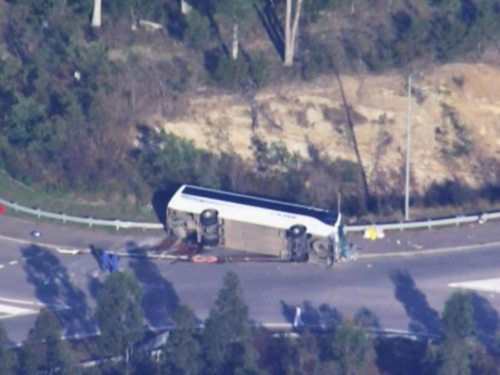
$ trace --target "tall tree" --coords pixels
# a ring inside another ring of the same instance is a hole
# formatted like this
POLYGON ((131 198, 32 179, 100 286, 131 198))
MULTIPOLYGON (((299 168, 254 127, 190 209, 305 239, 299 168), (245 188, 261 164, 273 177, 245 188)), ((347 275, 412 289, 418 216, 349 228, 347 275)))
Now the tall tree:
POLYGON ((368 373, 368 369, 374 367, 374 363, 376 356, 372 341, 368 336, 364 329, 354 325, 350 322, 346 321, 336 328, 330 348, 330 354, 332 354, 338 368, 339 373, 347 375, 360 375, 368 373))
POLYGON ((316 374, 320 372, 321 363, 318 356, 319 350, 316 339, 310 332, 306 330, 301 335, 297 343, 293 342, 289 339, 285 339, 286 341, 281 343, 282 353, 280 353, 282 360, 282 367, 281 371, 287 374, 293 375, 308 374, 316 374))
POLYGON ((43 307, 40 312, 35 322, 35 327, 29 331, 27 341, 23 347, 22 358, 22 372, 25 374, 35 374, 40 367, 50 374, 56 373, 65 374, 74 374, 77 369, 73 366, 71 366, 74 359, 70 349, 69 344, 61 339, 61 328, 59 322, 53 313, 43 307))
POLYGON ((196 317, 193 311, 187 306, 181 305, 176 310, 173 317, 175 328, 170 334, 165 349, 165 365, 166 373, 174 375, 195 375, 199 373, 201 368, 200 347, 196 334, 196 317))
POLYGON ((205 371, 209 374, 234 373, 251 373, 257 371, 257 353, 251 342, 251 328, 249 323, 248 308, 243 299, 242 289, 237 274, 230 272, 225 275, 223 287, 219 292, 218 297, 206 321, 202 339, 202 348, 206 364, 205 371))
POLYGON ((470 359, 471 355, 471 349, 466 340, 460 339, 446 339, 440 343, 437 354, 438 368, 437 375, 447 375, 451 374, 458 375, 471 375, 471 363, 470 359))
POLYGON ((101 341, 105 350, 111 354, 120 354, 124 356, 125 362, 128 366, 133 351, 134 345, 143 338, 143 312, 141 304, 142 294, 141 286, 134 276, 120 272, 108 276, 102 288, 98 294, 96 312, 96 319, 101 330, 101 341))
POLYGON ((0 323, 0 375, 8 375, 13 373, 13 369, 15 364, 15 356, 11 350, 8 347, 9 340, 3 324, 0 323))
POLYGON ((454 292, 445 303, 445 307, 442 316, 442 320, 443 330, 446 338, 453 339, 462 339, 473 335, 475 331, 475 325, 473 315, 473 307, 471 302, 470 293, 464 292, 454 292))
POLYGON ((295 48, 296 36, 298 31, 300 15, 302 6, 303 0, 286 0, 285 27, 285 49, 284 66, 292 66, 295 53, 295 48))
POLYGON ((439 375, 450 374, 463 375, 467 375, 471 374, 471 357, 474 350, 474 340, 468 340, 475 334, 475 325, 473 315, 473 308, 469 292, 455 292, 447 299, 442 316, 442 323, 445 340, 439 345, 435 359, 435 366, 439 375))
POLYGON ((251 0, 213 0, 215 11, 231 22, 232 28, 232 41, 231 56, 234 61, 238 58, 239 48, 239 28, 242 21, 247 18, 252 9, 253 1, 251 0))

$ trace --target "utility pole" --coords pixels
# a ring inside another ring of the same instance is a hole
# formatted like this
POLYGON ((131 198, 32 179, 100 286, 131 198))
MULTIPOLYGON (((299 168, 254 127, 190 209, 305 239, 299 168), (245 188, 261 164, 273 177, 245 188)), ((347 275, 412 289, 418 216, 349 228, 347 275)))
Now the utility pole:
POLYGON ((405 221, 409 221, 409 200, 410 168, 410 163, 411 141, 411 110, 412 88, 412 79, 413 71, 408 77, 408 81, 407 110, 407 134, 406 157, 406 174, 405 197, 405 221))

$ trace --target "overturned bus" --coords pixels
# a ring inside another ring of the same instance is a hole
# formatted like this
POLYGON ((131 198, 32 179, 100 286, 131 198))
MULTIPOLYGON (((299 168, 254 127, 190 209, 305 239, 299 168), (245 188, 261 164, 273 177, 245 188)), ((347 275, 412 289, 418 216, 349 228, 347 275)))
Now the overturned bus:
POLYGON ((343 259, 350 259, 352 247, 346 242, 343 232, 340 213, 259 197, 185 185, 180 187, 168 203, 166 226, 167 231, 178 238, 196 241, 206 248, 223 247, 263 256, 270 256, 297 262, 306 262, 323 263, 330 265, 343 259))

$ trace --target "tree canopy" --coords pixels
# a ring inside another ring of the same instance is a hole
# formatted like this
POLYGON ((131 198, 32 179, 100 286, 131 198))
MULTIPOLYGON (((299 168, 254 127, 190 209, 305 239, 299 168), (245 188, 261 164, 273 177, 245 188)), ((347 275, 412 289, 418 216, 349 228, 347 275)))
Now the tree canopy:
POLYGON ((128 363, 133 353, 134 347, 141 339, 144 334, 143 310, 141 305, 142 295, 142 290, 140 285, 135 277, 126 273, 120 272, 108 275, 98 295, 95 315, 101 331, 101 338, 103 347, 108 354, 120 354, 124 356, 126 364, 128 363))
POLYGON ((240 372, 246 373, 257 371, 257 353, 251 343, 251 332, 247 306, 244 301, 241 285, 238 277, 235 273, 230 272, 225 275, 223 286, 205 323, 205 328, 203 332, 202 347, 206 364, 205 371, 209 374, 231 373, 240 372))

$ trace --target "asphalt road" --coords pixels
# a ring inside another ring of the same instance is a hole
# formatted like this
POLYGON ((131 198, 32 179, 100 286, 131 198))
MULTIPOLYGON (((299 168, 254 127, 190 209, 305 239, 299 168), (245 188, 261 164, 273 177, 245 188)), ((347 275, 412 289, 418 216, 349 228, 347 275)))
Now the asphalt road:
MULTIPOLYGON (((135 274, 144 287, 145 296, 143 302, 147 319, 150 325, 159 327, 169 323, 172 312, 179 303, 185 303, 194 309, 199 318, 206 317, 221 285, 224 274, 231 269, 240 276, 252 319, 259 323, 282 323, 291 321, 293 306, 299 304, 303 306, 303 321, 309 324, 332 321, 362 313, 373 325, 381 328, 433 333, 439 332, 439 313, 452 290, 447 284, 483 279, 500 278, 500 248, 494 246, 468 251, 443 253, 435 255, 365 259, 337 265, 333 270, 311 265, 277 264, 250 264, 205 265, 123 258, 120 262, 120 268, 135 274)), ((36 241, 74 247, 86 247, 91 244, 115 250, 124 250, 133 243, 150 244, 162 238, 161 233, 125 235, 113 234, 4 217, 0 217, 0 235, 32 240, 33 244, 14 242, 0 237, 0 318, 7 329, 11 340, 17 342, 23 340, 32 326, 38 310, 43 304, 54 310, 61 319, 69 335, 89 334, 96 330, 92 315, 96 294, 106 275, 91 255, 61 255, 37 245, 36 241), (35 240, 28 235, 32 229, 39 229, 43 236, 35 240)), ((500 232, 496 223, 488 223, 482 226, 452 228, 441 231, 399 232, 386 232, 387 238, 380 241, 363 240, 359 235, 353 237, 362 254, 380 252, 411 251, 500 241, 500 232)), ((493 334, 499 326, 500 295, 489 293, 477 293, 474 298, 475 312, 481 334, 493 334)))

